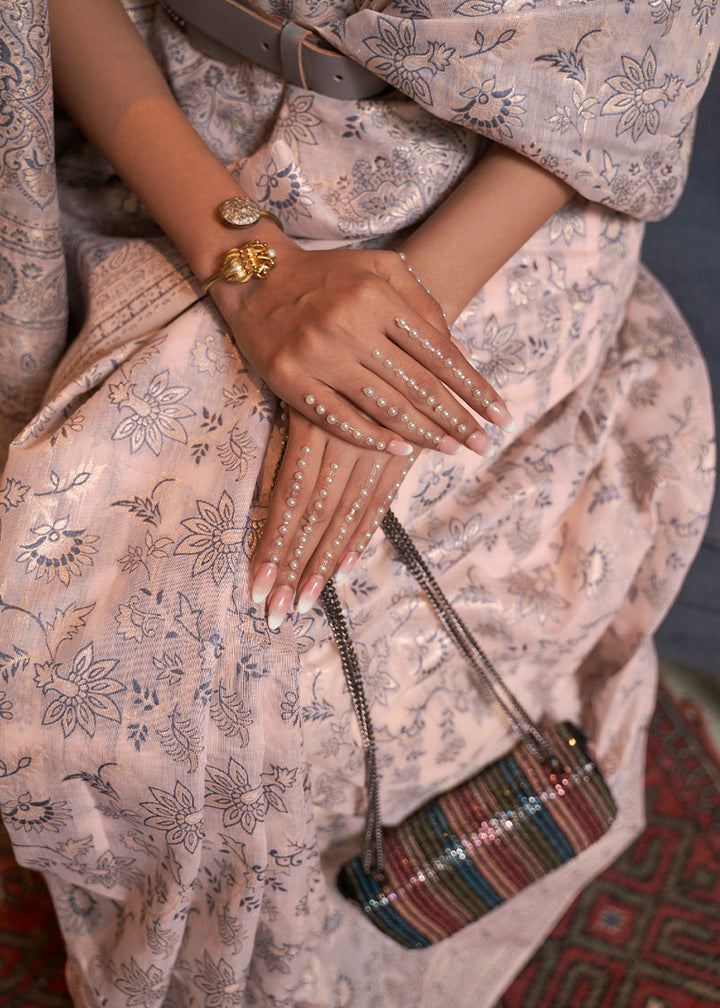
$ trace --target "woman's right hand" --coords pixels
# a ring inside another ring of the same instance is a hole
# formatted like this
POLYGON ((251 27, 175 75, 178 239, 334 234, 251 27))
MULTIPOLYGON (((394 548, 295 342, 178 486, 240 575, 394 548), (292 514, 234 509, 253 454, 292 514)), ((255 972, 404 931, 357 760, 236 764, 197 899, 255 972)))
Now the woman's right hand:
POLYGON ((266 241, 275 252, 277 265, 265 279, 252 278, 248 284, 215 283, 211 292, 246 360, 283 401, 326 431, 356 446, 408 456, 416 447, 428 447, 453 454, 461 444, 488 458, 494 451, 477 415, 506 430, 513 430, 512 418, 500 396, 468 361, 452 340, 439 306, 414 277, 397 253, 386 251, 337 249, 307 252, 264 220, 251 236, 266 241))

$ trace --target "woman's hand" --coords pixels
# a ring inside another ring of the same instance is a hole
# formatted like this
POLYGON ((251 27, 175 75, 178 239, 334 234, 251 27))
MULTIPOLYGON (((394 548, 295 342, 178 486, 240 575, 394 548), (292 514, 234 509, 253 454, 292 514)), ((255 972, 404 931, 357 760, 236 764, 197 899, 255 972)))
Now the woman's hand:
POLYGON ((253 277, 247 285, 215 283, 211 292, 244 355, 280 398, 338 437, 380 453, 408 453, 421 444, 452 452, 460 441, 482 454, 491 446, 473 414, 456 401, 453 391, 470 407, 501 425, 511 423, 500 399, 452 346, 437 305, 414 280, 395 253, 340 250, 306 252, 266 220, 240 232, 227 229, 216 212, 220 203, 243 191, 187 121, 153 59, 118 0, 50 0, 50 22, 55 90, 68 112, 136 194, 183 255, 201 282, 213 275, 228 248, 252 239, 264 240, 277 250, 277 266, 263 282, 253 277))
POLYGON ((287 442, 272 494, 264 531, 251 564, 250 574, 252 600, 257 605, 267 602, 267 618, 270 629, 277 629, 297 598, 298 612, 307 612, 317 600, 329 576, 341 581, 352 568, 388 509, 415 459, 415 454, 402 458, 349 444, 290 409, 287 442))
POLYGON ((440 308, 395 252, 339 249, 319 251, 305 251, 265 221, 252 232, 273 246, 278 264, 266 278, 239 285, 222 282, 212 285, 212 294, 245 358, 280 398, 313 423, 342 440, 378 452, 407 455, 420 446, 453 454, 461 444, 488 458, 494 450, 476 415, 507 430, 513 430, 512 418, 500 396, 472 366, 451 339, 440 308))

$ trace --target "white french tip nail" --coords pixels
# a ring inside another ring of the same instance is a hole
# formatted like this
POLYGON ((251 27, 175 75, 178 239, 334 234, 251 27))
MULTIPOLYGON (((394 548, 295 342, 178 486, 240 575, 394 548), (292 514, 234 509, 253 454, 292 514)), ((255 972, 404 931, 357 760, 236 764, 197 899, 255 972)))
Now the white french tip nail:
POLYGON ((309 611, 315 604, 321 592, 324 583, 323 579, 319 575, 315 575, 310 579, 301 592, 298 599, 296 609, 299 614, 303 615, 309 611))
POLYGON ((413 445, 393 438, 386 446, 386 450, 391 454, 398 456, 409 456, 414 450, 413 445))
POLYGON ((262 566, 258 572, 251 589, 251 597, 254 604, 258 605, 264 602, 269 594, 277 575, 277 566, 271 563, 267 563, 262 566))

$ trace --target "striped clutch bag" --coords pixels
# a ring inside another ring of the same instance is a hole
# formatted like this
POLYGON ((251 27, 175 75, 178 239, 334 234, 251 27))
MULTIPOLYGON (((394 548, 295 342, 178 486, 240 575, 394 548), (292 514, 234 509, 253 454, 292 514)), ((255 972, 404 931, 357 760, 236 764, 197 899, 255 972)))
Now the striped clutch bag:
POLYGON ((339 891, 355 902, 378 928, 407 948, 423 948, 460 930, 554 869, 567 862, 603 835, 615 816, 616 806, 599 770, 588 753, 582 734, 567 721, 543 732, 560 764, 554 769, 538 759, 522 744, 469 780, 430 801, 395 827, 381 830, 385 876, 379 879, 357 857, 343 865, 338 878, 339 891))
POLYGON ((373 925, 407 948, 423 948, 455 933, 571 859, 599 839, 615 819, 616 805, 582 733, 568 721, 541 730, 512 694, 446 598, 397 518, 390 511, 382 521, 383 530, 423 589, 440 620, 467 662, 483 695, 494 700, 520 739, 512 751, 463 783, 430 800, 395 827, 382 828, 379 811, 379 786, 372 723, 354 647, 332 582, 328 582, 321 596, 338 648, 362 735, 368 808, 362 854, 344 864, 337 879, 341 893, 356 903, 373 925))

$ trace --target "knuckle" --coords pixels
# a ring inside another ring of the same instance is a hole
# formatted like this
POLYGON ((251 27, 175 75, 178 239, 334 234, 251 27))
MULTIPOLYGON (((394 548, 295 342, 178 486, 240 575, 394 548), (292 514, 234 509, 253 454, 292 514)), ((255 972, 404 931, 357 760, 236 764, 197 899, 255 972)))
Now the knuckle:
POLYGON ((266 370, 266 377, 270 385, 277 391, 282 391, 287 387, 287 383, 292 380, 294 370, 293 363, 291 356, 284 348, 276 352, 268 363, 266 370))

